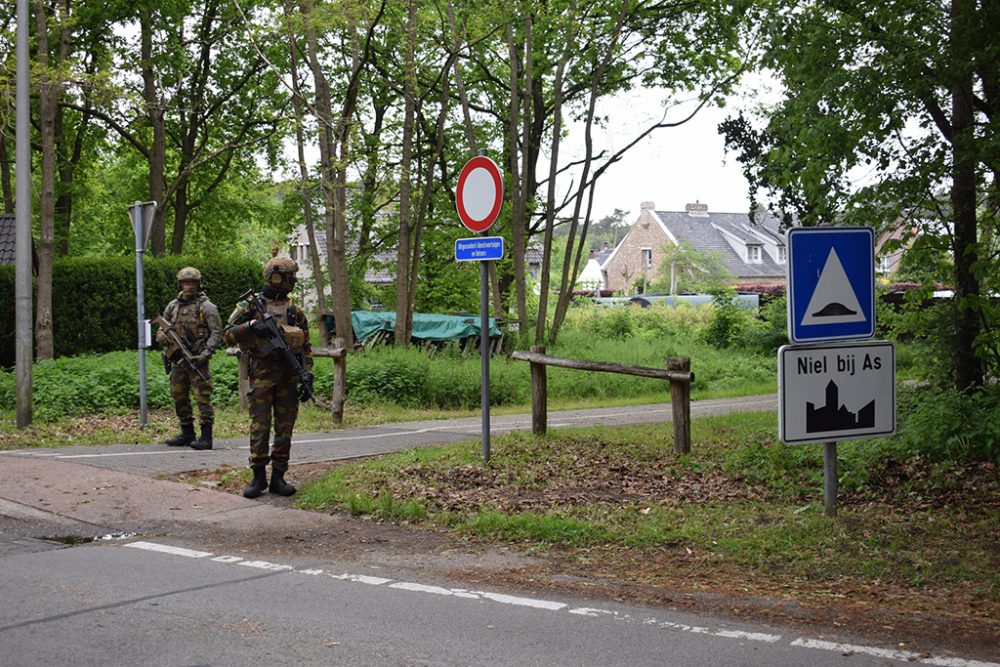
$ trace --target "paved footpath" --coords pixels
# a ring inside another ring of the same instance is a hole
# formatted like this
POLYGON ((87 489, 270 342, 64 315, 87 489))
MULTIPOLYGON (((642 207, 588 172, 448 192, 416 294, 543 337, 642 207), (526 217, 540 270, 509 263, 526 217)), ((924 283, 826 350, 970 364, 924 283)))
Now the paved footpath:
MULTIPOLYGON (((292 465, 353 458, 481 438, 481 417, 407 422, 321 433, 297 434, 292 443, 292 465)), ((80 463, 140 475, 172 474, 225 467, 241 467, 247 464, 249 446, 247 438, 216 440, 214 450, 201 452, 185 447, 169 447, 157 444, 127 444, 100 446, 82 446, 0 452, 4 456, 80 463)), ((620 426, 671 421, 671 404, 650 404, 632 406, 550 412, 548 416, 548 428, 604 426, 620 426)), ((692 401, 691 417, 715 415, 732 412, 777 411, 777 395, 766 395, 692 401)), ((531 428, 531 414, 512 415, 492 416, 490 426, 491 436, 531 428)))
MULTIPOLYGON (((293 532, 336 530, 337 517, 292 508, 291 499, 250 500, 202 486, 155 479, 157 475, 246 466, 249 448, 246 438, 216 441, 214 450, 202 452, 159 444, 128 444, 0 451, 0 551, 26 549, 22 537, 32 535, 43 525, 51 534, 89 536, 121 531, 144 533, 170 526, 222 530, 231 533, 252 533, 262 525, 279 525, 293 532)), ((294 482, 295 464, 353 458, 439 444, 471 440, 478 447, 482 419, 472 418, 409 422, 296 436, 293 440, 291 478, 294 482)), ((671 414, 669 403, 549 413, 549 428, 670 422, 671 414)), ((776 395, 697 401, 692 403, 692 417, 739 411, 775 411, 776 395)), ((491 420, 491 435, 530 429, 531 414, 496 416, 491 420)))

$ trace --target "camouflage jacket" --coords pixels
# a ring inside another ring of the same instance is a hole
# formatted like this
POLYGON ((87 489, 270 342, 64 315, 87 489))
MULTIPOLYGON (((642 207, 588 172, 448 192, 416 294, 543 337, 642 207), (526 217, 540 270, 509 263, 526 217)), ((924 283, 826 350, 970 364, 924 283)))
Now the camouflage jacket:
POLYGON ((210 355, 222 344, 222 323, 217 307, 209 300, 205 293, 200 291, 194 298, 188 298, 181 292, 178 297, 170 302, 164 311, 164 318, 173 325, 173 328, 184 341, 190 353, 196 355, 204 352, 210 355))
MULTIPOLYGON (((261 348, 266 342, 252 331, 250 324, 257 314, 251 312, 246 301, 240 301, 230 316, 222 338, 229 345, 238 345, 241 350, 249 355, 255 368, 274 368, 286 366, 286 362, 279 352, 273 352, 265 357, 261 353, 261 348)), ((303 366, 307 371, 312 372, 313 360, 308 328, 308 322, 303 310, 288 299, 273 299, 262 297, 269 312, 274 315, 282 329, 286 344, 298 355, 303 366)))

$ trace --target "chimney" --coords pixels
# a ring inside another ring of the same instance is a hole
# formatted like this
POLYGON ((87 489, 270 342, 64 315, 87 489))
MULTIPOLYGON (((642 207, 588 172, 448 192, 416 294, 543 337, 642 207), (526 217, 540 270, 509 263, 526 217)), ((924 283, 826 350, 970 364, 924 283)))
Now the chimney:
POLYGON ((655 203, 651 201, 645 201, 640 203, 640 207, 641 211, 651 210, 655 210, 655 203))
POLYGON ((708 208, 708 204, 701 203, 696 200, 696 202, 686 204, 685 209, 687 213, 690 217, 709 217, 708 208))

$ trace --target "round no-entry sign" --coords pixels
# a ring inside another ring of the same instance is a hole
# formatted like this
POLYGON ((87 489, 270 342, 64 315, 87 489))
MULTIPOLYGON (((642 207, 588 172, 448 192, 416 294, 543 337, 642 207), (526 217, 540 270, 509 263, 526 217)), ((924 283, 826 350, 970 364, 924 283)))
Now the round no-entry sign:
POLYGON ((503 199, 503 182, 499 166, 489 158, 484 156, 477 156, 468 161, 460 173, 457 186, 456 207, 460 220, 465 227, 474 232, 482 232, 489 228, 498 218, 503 199))

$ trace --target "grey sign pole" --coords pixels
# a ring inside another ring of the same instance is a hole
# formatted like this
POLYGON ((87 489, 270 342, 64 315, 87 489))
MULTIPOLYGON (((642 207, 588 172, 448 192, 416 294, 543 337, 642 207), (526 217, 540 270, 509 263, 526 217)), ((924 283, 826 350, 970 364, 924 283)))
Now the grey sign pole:
POLYGON ((837 475, 837 442, 824 442, 824 503, 825 515, 828 517, 837 517, 838 478, 837 475))
POLYGON ((16 392, 16 426, 20 429, 27 428, 31 424, 33 413, 32 377, 33 350, 32 293, 32 249, 31 222, 32 218, 29 74, 29 21, 28 0, 17 0, 16 53, 16 146, 15 150, 16 178, 15 240, 16 244, 15 264, 16 392))
POLYGON ((156 208, 156 202, 143 203, 136 201, 129 209, 129 213, 135 235, 137 314, 137 342, 139 361, 140 406, 140 425, 143 429, 147 423, 147 392, 146 369, 146 350, 151 343, 147 339, 147 324, 144 314, 143 254, 156 208))
POLYGON ((481 368, 481 401, 482 423, 482 457, 485 463, 490 461, 490 396, 489 392, 490 378, 490 351, 491 343, 489 323, 489 274, 487 261, 480 261, 481 303, 480 334, 481 368))

